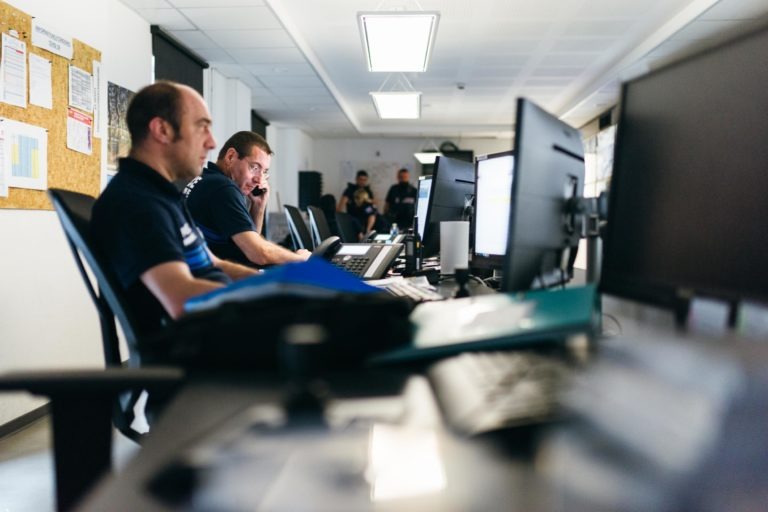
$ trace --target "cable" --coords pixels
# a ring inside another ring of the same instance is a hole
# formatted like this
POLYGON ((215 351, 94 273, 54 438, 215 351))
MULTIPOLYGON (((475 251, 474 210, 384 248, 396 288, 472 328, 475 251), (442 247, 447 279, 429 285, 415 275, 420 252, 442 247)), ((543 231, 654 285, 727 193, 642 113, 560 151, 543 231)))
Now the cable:
POLYGON ((613 315, 608 313, 602 313, 602 316, 611 319, 615 324, 618 329, 618 332, 614 334, 610 334, 606 332, 605 328, 602 329, 601 336, 618 336, 622 335, 623 331, 621 324, 617 318, 613 315))

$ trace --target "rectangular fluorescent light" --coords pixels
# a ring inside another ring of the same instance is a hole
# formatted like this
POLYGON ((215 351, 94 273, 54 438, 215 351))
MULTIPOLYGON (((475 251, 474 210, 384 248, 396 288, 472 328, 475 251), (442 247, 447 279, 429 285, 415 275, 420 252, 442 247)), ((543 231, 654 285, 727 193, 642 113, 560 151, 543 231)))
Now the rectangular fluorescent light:
POLYGON ((413 154, 415 158, 421 165, 429 164, 433 165, 435 161, 438 156, 443 156, 443 154, 439 152, 417 152, 413 154))
POLYGON ((376 72, 422 72, 426 71, 437 28, 439 17, 439 12, 411 11, 402 12, 364 12, 358 13, 359 24, 369 71, 376 72))
POLYGON ((421 92, 415 91, 391 91, 387 92, 369 92, 372 98, 378 114, 381 119, 418 119, 420 116, 420 100, 421 92))

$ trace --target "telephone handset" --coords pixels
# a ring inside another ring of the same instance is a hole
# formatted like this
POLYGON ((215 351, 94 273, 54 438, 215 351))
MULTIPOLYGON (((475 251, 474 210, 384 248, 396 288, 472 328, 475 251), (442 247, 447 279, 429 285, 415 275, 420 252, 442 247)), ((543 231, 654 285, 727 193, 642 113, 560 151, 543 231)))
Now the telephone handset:
POLYGON ((313 252, 313 256, 321 257, 330 261, 336 265, 364 279, 379 279, 384 277, 393 264, 395 259, 403 249, 403 244, 386 244, 358 243, 342 244, 338 237, 332 236, 323 241, 313 252))
POLYGON ((338 252, 342 245, 342 243, 338 236, 332 236, 327 238, 316 247, 311 255, 321 257, 327 260, 332 260, 333 256, 338 252))

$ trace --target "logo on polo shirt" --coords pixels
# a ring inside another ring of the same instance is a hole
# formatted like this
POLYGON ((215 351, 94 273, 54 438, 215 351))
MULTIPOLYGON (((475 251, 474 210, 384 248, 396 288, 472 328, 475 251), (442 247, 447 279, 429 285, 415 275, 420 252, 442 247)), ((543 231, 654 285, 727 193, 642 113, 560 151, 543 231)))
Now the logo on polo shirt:
POLYGON ((194 244, 198 239, 197 235, 194 230, 190 227, 188 223, 184 223, 184 225, 180 228, 180 232, 183 240, 183 244, 185 248, 186 248, 194 244))
POLYGON ((188 183, 184 188, 183 192, 184 196, 188 198, 192 190, 193 190, 197 183, 203 179, 203 176, 198 176, 188 183))

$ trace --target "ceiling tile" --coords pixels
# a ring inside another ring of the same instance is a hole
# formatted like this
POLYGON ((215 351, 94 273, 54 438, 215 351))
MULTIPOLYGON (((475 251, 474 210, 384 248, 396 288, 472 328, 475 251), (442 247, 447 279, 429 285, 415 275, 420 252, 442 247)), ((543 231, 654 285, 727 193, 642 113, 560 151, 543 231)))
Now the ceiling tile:
POLYGON ((235 61, 225 50, 218 48, 205 48, 196 50, 196 53, 206 60, 207 62, 212 63, 220 64, 221 63, 234 63, 235 61))
POLYGON ((206 48, 217 48, 218 46, 204 33, 198 30, 172 30, 174 31, 169 31, 171 35, 177 39, 190 49, 195 50, 206 48))
POLYGON ((305 59, 302 53, 296 48, 257 48, 255 49, 231 49, 229 52, 237 61, 243 64, 272 64, 295 63, 304 63, 305 59))
POLYGON ((233 30, 210 30, 206 33, 222 47, 233 48, 266 48, 295 47, 293 41, 285 30, 281 29, 263 29, 233 30))
POLYGON ((325 87, 286 87, 281 89, 272 89, 273 92, 283 98, 291 98, 291 102, 296 98, 302 97, 309 98, 332 98, 325 87))
POLYGON ((605 36, 616 37, 628 31, 633 25, 633 21, 605 20, 596 20, 592 21, 577 21, 568 24, 560 35, 568 37, 584 37, 605 36))
POLYGON ((253 64, 245 66, 250 72, 257 76, 308 76, 306 75, 317 76, 314 70, 307 62, 301 62, 299 63, 260 64, 253 64))
POLYGON ((587 52, 602 53, 617 41, 615 38, 559 38, 552 47, 552 52, 561 52, 565 53, 576 52, 587 52))
POLYGON ((122 0, 122 3, 129 7, 135 10, 142 9, 172 8, 172 5, 166 0, 122 0))
POLYGON ((179 30, 190 30, 195 28, 190 22, 175 9, 166 9, 160 8, 158 9, 136 9, 137 13, 151 24, 160 25, 166 30, 170 31, 179 30))
POLYGON ((278 88, 292 88, 325 87, 323 82, 317 77, 313 75, 309 75, 307 76, 258 76, 259 80, 266 86, 273 89, 278 88))
POLYGON ((264 0, 225 0, 221 1, 207 0, 167 0, 178 8, 192 7, 196 8, 211 7, 231 7, 254 6, 261 6, 265 5, 264 0))
POLYGON ((219 7, 197 8, 184 8, 179 11, 190 19, 198 28, 205 30, 237 30, 260 29, 274 29, 283 28, 270 9, 264 6, 255 7, 219 7))

